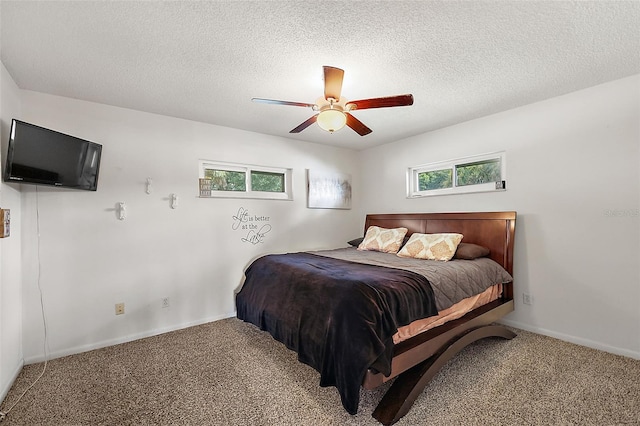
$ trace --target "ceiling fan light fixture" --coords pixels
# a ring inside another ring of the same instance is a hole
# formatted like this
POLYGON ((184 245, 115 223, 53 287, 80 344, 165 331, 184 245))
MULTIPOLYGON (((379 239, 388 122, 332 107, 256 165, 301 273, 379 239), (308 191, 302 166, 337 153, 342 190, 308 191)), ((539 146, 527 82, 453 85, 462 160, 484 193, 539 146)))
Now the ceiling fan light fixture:
POLYGON ((317 123, 319 127, 328 132, 332 133, 341 129, 346 125, 347 118, 345 113, 340 110, 336 109, 328 109, 321 112, 320 113, 317 118, 317 123))
POLYGON ((315 123, 322 129, 330 133, 340 130, 345 126, 349 127, 362 137, 369 134, 373 131, 349 112, 353 110, 359 110, 413 105, 413 98, 411 94, 364 99, 353 101, 349 101, 341 96, 344 71, 338 68, 329 66, 323 66, 324 72, 324 96, 319 97, 314 104, 261 98, 252 98, 252 101, 257 102, 304 107, 311 107, 315 114, 289 132, 295 134, 299 133, 315 123))

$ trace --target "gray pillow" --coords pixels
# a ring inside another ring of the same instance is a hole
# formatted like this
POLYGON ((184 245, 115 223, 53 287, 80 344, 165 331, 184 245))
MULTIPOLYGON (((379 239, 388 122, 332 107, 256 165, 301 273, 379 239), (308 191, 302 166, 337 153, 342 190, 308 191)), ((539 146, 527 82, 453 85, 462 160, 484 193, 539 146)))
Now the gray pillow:
POLYGON ((458 246, 456 251, 453 257, 455 259, 461 259, 472 260, 478 258, 489 256, 491 250, 482 246, 470 243, 465 243, 461 242, 458 246))
POLYGON ((358 247, 360 244, 364 239, 364 237, 359 237, 361 238, 358 238, 348 241, 348 244, 354 247, 358 247))

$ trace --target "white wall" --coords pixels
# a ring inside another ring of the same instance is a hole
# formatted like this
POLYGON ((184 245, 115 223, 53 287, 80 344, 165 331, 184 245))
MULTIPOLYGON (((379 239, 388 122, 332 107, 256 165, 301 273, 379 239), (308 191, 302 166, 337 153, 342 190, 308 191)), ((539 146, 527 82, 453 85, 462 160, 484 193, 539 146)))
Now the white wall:
POLYGON ((640 206, 640 74, 584 90, 368 150, 362 154, 362 177, 363 187, 361 213, 516 210, 518 214, 514 266, 516 311, 507 317, 507 323, 577 343, 640 359, 640 229, 638 213, 640 206), (441 196, 416 199, 406 199, 406 171, 409 166, 502 150, 507 152, 507 192, 441 196), (534 303, 530 306, 521 304, 523 292, 531 293, 534 303))
MULTIPOLYGON (((26 121, 103 144, 103 153, 97 192, 22 185, 24 295, 24 356, 27 363, 43 359, 43 339, 37 278, 40 269, 51 356, 60 356, 234 315, 234 291, 241 282, 244 269, 253 258, 266 253, 343 246, 360 231, 361 221, 356 210, 319 210, 306 208, 306 169, 330 170, 355 174, 356 152, 64 98, 24 90, 22 118, 26 121), (204 159, 293 168, 294 201, 268 200, 198 199, 198 159, 204 159), (271 229, 262 244, 254 245, 241 241, 248 231, 232 229, 235 215, 241 207, 247 209, 252 216, 268 216, 271 229), (117 220, 115 208, 117 202, 125 202, 128 210, 125 221, 117 220), (173 193, 179 195, 179 207, 170 209, 169 195, 173 193), (114 304, 125 302, 125 315, 115 316, 114 304), (146 177, 152 177, 152 194, 145 193, 146 177), (37 216, 40 222, 40 253, 38 258, 37 216), (162 308, 160 300, 169 296, 170 308, 162 308)), ((358 182, 354 179, 354 192, 359 192, 358 182)))
MULTIPOLYGON (((23 365, 22 337, 22 298, 21 275, 21 235, 20 228, 21 220, 20 193, 13 187, 0 182, 0 207, 11 210, 11 236, 0 240, 0 401, 2 401, 23 365)), ((4 158, 10 130, 11 119, 20 116, 20 91, 1 62, 0 64, 0 139, 1 143, 0 160, 4 172, 4 158)))

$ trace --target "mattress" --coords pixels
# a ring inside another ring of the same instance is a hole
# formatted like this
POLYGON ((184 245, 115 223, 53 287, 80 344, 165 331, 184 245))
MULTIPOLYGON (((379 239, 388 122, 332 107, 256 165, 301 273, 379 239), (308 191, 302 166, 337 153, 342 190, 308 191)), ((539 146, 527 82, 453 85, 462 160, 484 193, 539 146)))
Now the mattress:
POLYGON ((399 327, 393 338, 394 344, 397 344, 421 333, 461 317, 472 310, 496 300, 502 295, 503 284, 495 284, 479 294, 466 298, 450 307, 438 312, 438 315, 414 321, 407 326, 399 327))

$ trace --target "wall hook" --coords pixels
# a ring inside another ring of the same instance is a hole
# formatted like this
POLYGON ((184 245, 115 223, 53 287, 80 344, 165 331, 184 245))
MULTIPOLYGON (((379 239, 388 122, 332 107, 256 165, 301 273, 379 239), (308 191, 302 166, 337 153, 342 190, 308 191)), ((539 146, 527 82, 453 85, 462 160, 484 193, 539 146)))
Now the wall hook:
POLYGON ((124 220, 126 217, 126 206, 124 202, 118 202, 116 207, 118 219, 120 220, 124 220))

